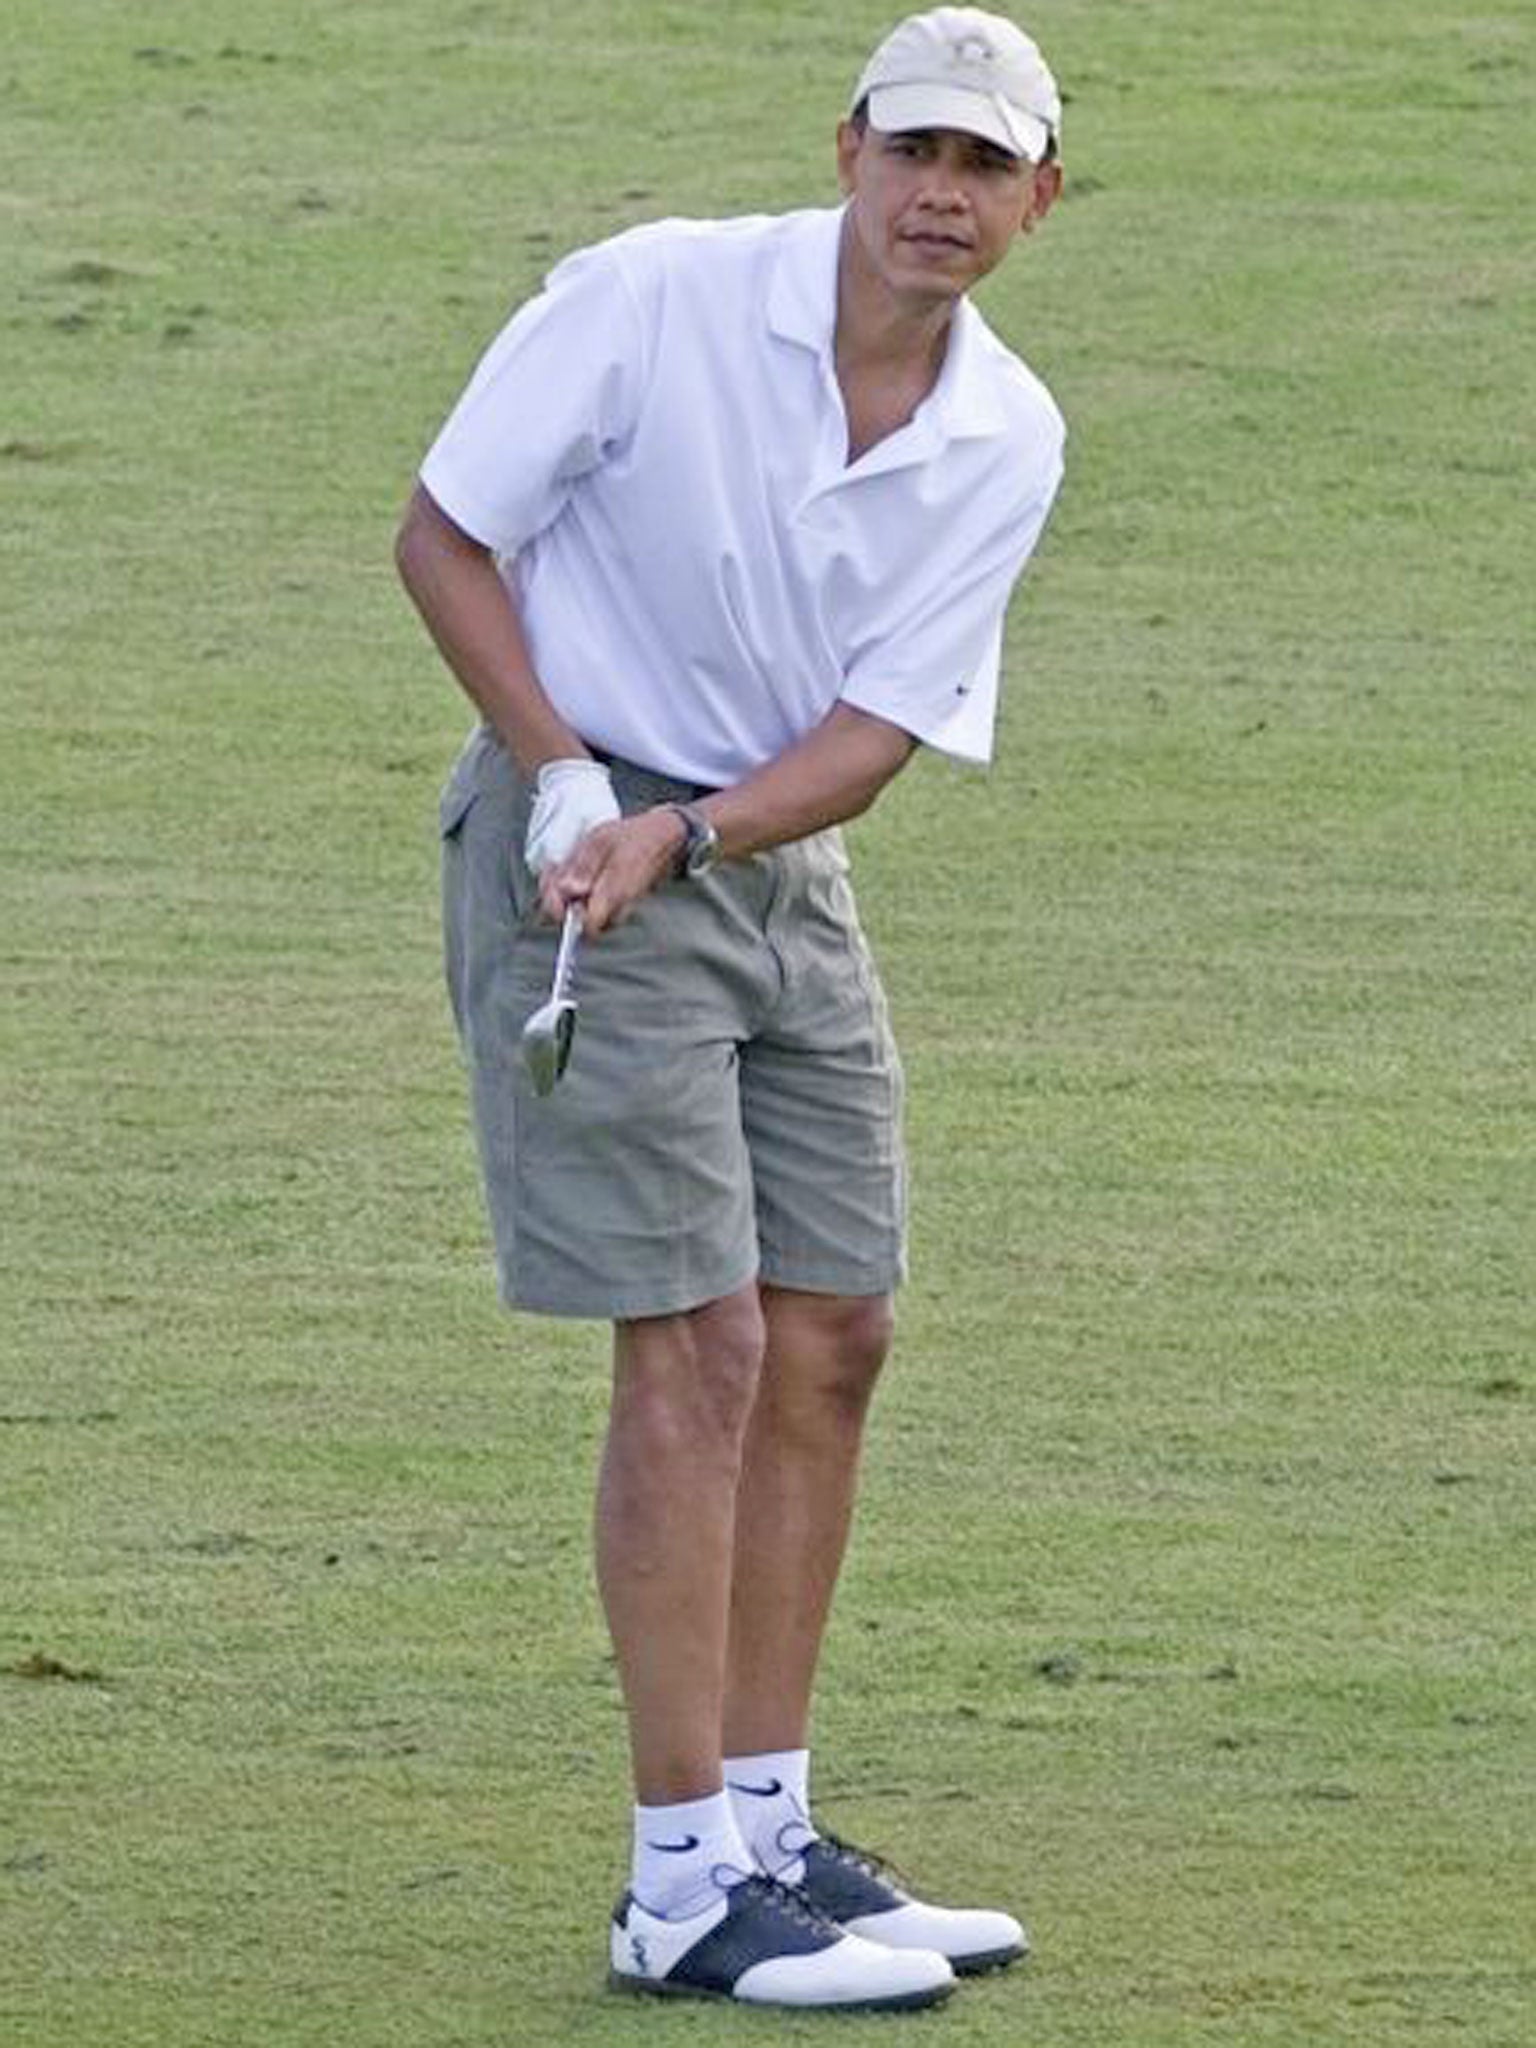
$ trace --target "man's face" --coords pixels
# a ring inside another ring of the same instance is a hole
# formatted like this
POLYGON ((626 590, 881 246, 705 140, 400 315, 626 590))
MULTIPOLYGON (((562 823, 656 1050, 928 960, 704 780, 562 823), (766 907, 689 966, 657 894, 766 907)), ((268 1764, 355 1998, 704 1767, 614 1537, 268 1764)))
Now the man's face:
POLYGON ((1060 190, 1060 169, 1054 162, 1036 167, 976 136, 944 128, 887 134, 845 121, 838 130, 838 170, 843 191, 849 196, 858 252, 897 296, 916 300, 955 299, 997 266, 1018 234, 1042 219, 1060 190))

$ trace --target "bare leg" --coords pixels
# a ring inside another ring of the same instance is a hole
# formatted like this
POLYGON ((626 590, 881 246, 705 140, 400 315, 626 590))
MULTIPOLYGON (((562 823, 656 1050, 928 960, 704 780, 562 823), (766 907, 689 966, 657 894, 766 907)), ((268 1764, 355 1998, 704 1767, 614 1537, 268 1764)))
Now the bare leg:
POLYGON ((707 1796, 721 1786, 722 1716, 737 1488, 743 1443, 763 1352, 763 1316, 756 1285, 685 1314, 623 1322, 615 1326, 613 1397, 597 1496, 596 1547, 599 1587, 617 1656, 628 1713, 637 1799, 657 1805, 707 1796))
POLYGON ((865 1418, 893 1333, 893 1307, 887 1296, 845 1298, 763 1288, 767 1350, 747 1438, 737 1499, 724 1731, 726 1755, 745 1755, 806 1747, 811 1686, 852 1516, 865 1418))

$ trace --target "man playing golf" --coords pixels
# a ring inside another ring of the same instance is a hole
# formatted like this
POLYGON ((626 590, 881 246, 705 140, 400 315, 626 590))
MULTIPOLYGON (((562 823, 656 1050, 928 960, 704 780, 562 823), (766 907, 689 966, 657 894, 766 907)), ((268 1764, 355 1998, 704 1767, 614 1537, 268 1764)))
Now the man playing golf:
POLYGON ((974 762, 990 756, 1004 607, 1045 521, 1061 475, 1062 423, 1045 389, 991 332, 966 296, 1058 197, 1059 94, 1038 49, 1008 20, 945 6, 901 22, 868 62, 836 139, 842 207, 723 222, 663 221, 570 256, 494 342, 426 460, 398 542, 399 568, 445 659, 481 715, 443 798, 448 978, 468 1061, 502 1292, 516 1308, 612 1321, 614 1389, 597 1505, 597 1573, 627 1706, 636 1794, 631 1879, 610 1927, 615 1984, 800 2007, 919 2006, 948 1994, 955 1976, 1022 1955, 1024 1932, 1007 1913, 930 1906, 815 1825, 807 1787, 812 1680, 850 1522, 864 1419, 889 1343, 904 1253, 899 1067, 835 827, 867 809, 921 743, 974 762), (548 999, 559 921, 580 906, 579 1024, 565 1077, 541 1094, 520 1055, 522 1027, 548 999))

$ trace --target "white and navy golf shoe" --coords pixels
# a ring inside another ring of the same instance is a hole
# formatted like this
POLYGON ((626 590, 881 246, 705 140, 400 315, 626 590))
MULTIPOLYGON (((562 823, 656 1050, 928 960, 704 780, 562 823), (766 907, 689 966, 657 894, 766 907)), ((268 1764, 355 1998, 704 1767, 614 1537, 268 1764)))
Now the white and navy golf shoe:
POLYGON ((910 1944, 898 1951, 884 1948, 834 1924, 809 1907, 804 1898, 767 1878, 753 1876, 732 1884, 702 1913, 674 1920, 651 1914, 628 1892, 620 1899, 612 1920, 610 1983, 617 1989, 642 1993, 724 1999, 755 2005, 852 2010, 916 2008, 937 2003, 954 1989, 954 1972, 942 1956, 910 1944))
POLYGON ((897 1952, 938 1952, 961 1974, 973 1974, 1006 1966, 1028 1954, 1028 1941, 1024 1929, 1011 1915, 993 1910, 952 1908, 926 1903, 912 1896, 881 1861, 833 1837, 819 1835, 799 1847, 796 1860, 778 1875, 793 1886, 814 1912, 859 1937, 897 1952))

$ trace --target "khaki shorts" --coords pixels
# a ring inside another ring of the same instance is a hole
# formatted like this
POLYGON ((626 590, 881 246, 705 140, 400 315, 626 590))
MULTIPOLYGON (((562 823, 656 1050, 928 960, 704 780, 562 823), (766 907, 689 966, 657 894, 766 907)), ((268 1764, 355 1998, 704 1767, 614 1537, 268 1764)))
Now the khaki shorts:
MULTIPOLYGON (((582 947, 575 980, 580 1016, 568 1072, 548 1098, 533 1093, 520 1053, 522 1023, 547 997, 557 941, 521 856, 532 792, 493 735, 482 726, 470 737, 441 798, 447 979, 466 1059, 502 1295, 509 1305, 559 1315, 624 1319, 679 1312, 721 1297, 758 1278, 783 1287, 857 1297, 889 1292, 904 1274, 904 1172, 900 1130, 901 1076, 883 994, 856 915, 840 834, 831 831, 654 891, 623 924, 582 947)), ((616 794, 626 814, 696 790, 620 761, 612 765, 616 794)))

